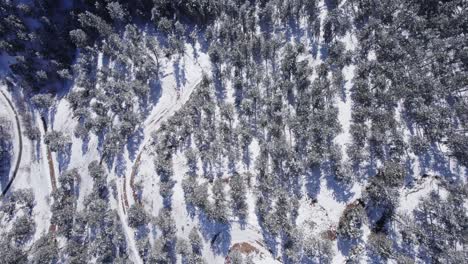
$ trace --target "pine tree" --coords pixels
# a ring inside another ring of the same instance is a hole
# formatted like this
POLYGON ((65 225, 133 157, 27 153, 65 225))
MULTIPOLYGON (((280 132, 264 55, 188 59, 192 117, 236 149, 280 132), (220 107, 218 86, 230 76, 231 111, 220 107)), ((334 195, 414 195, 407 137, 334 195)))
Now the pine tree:
POLYGON ((194 226, 191 230, 189 234, 189 239, 192 250, 192 252, 193 252, 198 255, 201 255, 203 248, 203 241, 196 226, 194 226))
POLYGON ((130 227, 135 228, 146 225, 148 222, 148 218, 147 214, 144 209, 140 204, 136 203, 132 204, 128 210, 128 223, 130 227))
POLYGON ((230 190, 231 202, 233 210, 238 216, 241 220, 246 218, 248 213, 248 205, 246 201, 246 191, 247 187, 244 180, 243 176, 241 174, 235 173, 230 179, 230 180, 229 184, 231 189, 230 190))
POLYGON ((227 200, 224 191, 225 185, 223 179, 219 178, 214 181, 214 183, 212 189, 213 197, 214 201, 213 208, 213 217, 218 221, 225 223, 228 221, 228 209, 227 200))
POLYGON ((231 264, 244 264, 244 259, 241 253, 237 250, 233 250, 229 253, 228 257, 231 264))

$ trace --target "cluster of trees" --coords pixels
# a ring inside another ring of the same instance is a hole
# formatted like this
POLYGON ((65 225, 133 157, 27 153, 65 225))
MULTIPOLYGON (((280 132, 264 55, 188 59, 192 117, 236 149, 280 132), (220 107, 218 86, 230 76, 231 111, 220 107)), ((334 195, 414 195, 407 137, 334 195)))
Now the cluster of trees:
POLYGON ((42 3, 18 1, 3 1, 0 4, 0 51, 4 54, 14 57, 14 61, 10 66, 11 73, 16 77, 18 82, 24 91, 29 92, 39 92, 42 88, 47 89, 56 90, 66 81, 66 74, 69 70, 75 54, 71 41, 66 34, 73 26, 73 20, 72 16, 64 15, 70 11, 58 2, 53 0, 42 3))
POLYGON ((341 216, 339 222, 337 230, 337 234, 344 238, 349 239, 358 239, 362 237, 363 232, 362 228, 366 220, 367 220, 365 212, 364 207, 360 201, 356 201, 346 207, 341 216))
MULTIPOLYGON (((425 262, 444 263, 457 263, 466 259, 466 250, 464 250, 466 243, 464 236, 466 232, 466 224, 467 219, 466 208, 463 204, 467 197, 466 184, 455 183, 440 179, 437 183, 437 189, 417 201, 417 205, 412 212, 400 213, 385 211, 377 222, 373 223, 373 228, 367 239, 366 248, 374 261, 383 262, 391 260, 401 263, 414 263, 415 259, 425 262), (390 221, 396 222, 390 226, 390 221), (382 220, 385 215, 385 221, 382 220)), ((379 214, 378 209, 373 214, 379 214)))
POLYGON ((87 229, 96 235, 92 237, 85 237, 86 244, 81 245, 88 247, 88 256, 92 257, 96 257, 98 262, 117 262, 126 260, 128 258, 127 251, 127 246, 121 221, 115 209, 111 209, 109 204, 110 192, 107 181, 107 175, 103 166, 97 161, 94 161, 89 164, 88 169, 89 174, 93 179, 93 187, 92 191, 85 199, 84 204, 85 208, 84 213, 85 218, 84 223, 87 229))
POLYGON ((128 139, 135 131, 141 120, 140 112, 144 112, 148 104, 148 95, 150 86, 158 77, 158 66, 156 62, 160 55, 158 55, 159 49, 152 38, 143 38, 142 32, 132 25, 127 25, 122 36, 114 34, 105 43, 101 50, 89 47, 83 49, 77 62, 74 66, 76 88, 67 95, 73 111, 74 115, 78 120, 78 124, 75 130, 75 135, 82 138, 88 137, 91 132, 103 137, 102 153, 108 160, 112 160, 123 148, 128 139), (156 61, 149 56, 147 50, 157 55, 156 61), (110 63, 103 64, 101 68, 97 68, 98 63, 103 63, 107 59, 110 63))
MULTIPOLYGON (((252 13, 255 7, 245 3, 233 8, 235 12, 225 12, 225 17, 218 20, 219 26, 209 26, 204 33, 211 43, 208 52, 215 69, 212 80, 204 79, 184 108, 176 114, 160 132, 158 142, 165 141, 163 147, 158 148, 157 169, 164 163, 158 156, 169 156, 162 153, 189 145, 184 150, 189 161, 191 170, 196 172, 198 159, 203 163, 201 174, 188 173, 183 183, 187 203, 194 205, 218 221, 226 222, 229 218, 225 208, 227 200, 223 190, 220 171, 226 163, 234 169, 241 161, 250 166, 250 155, 249 146, 254 138, 258 140, 264 153, 258 163, 266 176, 255 175, 260 190, 259 210, 268 212, 268 224, 275 234, 280 234, 285 223, 293 227, 297 208, 297 197, 290 198, 285 194, 299 185, 299 176, 311 167, 318 166, 330 156, 334 159, 334 173, 343 175, 340 150, 329 144, 340 131, 334 97, 340 86, 340 80, 333 86, 328 81, 328 72, 333 72, 339 80, 341 71, 349 60, 338 40, 333 41, 333 54, 328 61, 316 69, 310 67, 307 60, 298 58, 306 54, 306 49, 302 43, 284 44, 278 37, 267 33, 273 29, 274 21, 285 21, 305 15, 301 6, 295 6, 293 13, 272 2, 259 7, 273 9, 276 17, 272 18, 272 24, 260 35, 254 34, 256 21, 252 13), (233 105, 224 102, 223 98, 230 81, 235 89, 235 101, 233 105), (283 195, 269 194, 266 189, 281 185, 283 195), (211 184, 214 201, 212 205, 205 196, 211 184), (312 84, 309 77, 316 70, 322 77, 312 84), (208 180, 196 180, 200 174, 208 180), (283 11, 291 16, 280 17, 283 11), (277 61, 281 61, 281 68, 276 67, 277 61), (271 76, 281 76, 271 81, 271 76), (270 213, 269 207, 277 208, 270 213), (240 25, 234 21, 244 21, 240 25), (279 50, 284 46, 284 52, 279 50)), ((245 218, 247 212, 246 193, 248 180, 242 176, 232 172, 229 176, 229 187, 232 213, 241 219, 245 218)), ((316 3, 310 3, 306 10, 312 13, 316 3)), ((160 169, 158 175, 168 174, 160 169)), ((334 31, 338 32, 338 26, 333 26, 334 31)))
POLYGON ((33 209, 35 205, 35 199, 32 191, 28 189, 21 189, 10 192, 8 196, 3 200, 0 209, 0 211, 4 213, 1 217, 6 217, 6 219, 11 220, 14 216, 14 215, 20 211, 23 211, 27 215, 31 215, 33 209))
POLYGON ((51 208, 52 215, 51 222, 51 227, 48 232, 39 238, 32 246, 30 258, 31 263, 52 263, 64 260, 71 263, 87 263, 93 259, 98 263, 123 263, 128 260, 127 247, 120 219, 116 211, 110 208, 109 199, 110 191, 108 187, 106 171, 96 160, 88 165, 88 172, 93 180, 92 192, 84 198, 84 210, 78 210, 77 205, 79 190, 80 175, 77 169, 64 171, 58 178, 58 185, 56 190, 52 193, 53 201, 51 208), (59 247, 58 238, 62 241, 63 245, 59 247))
MULTIPOLYGON (((407 248, 405 253, 410 256, 416 252, 422 260, 439 263, 456 263, 462 261, 466 258, 466 250, 462 249, 466 246, 466 224, 468 219, 467 214, 467 209, 464 205, 467 198, 467 193, 466 184, 455 184, 445 183, 439 188, 444 188, 448 192, 447 197, 442 197, 435 190, 421 201, 413 212, 413 219, 401 228, 400 232, 403 239, 403 247, 407 248)), ((404 217, 402 221, 407 220, 404 217)))
MULTIPOLYGON (((213 66, 211 74, 206 74, 186 105, 161 127, 155 137, 155 166, 165 207, 156 220, 150 218, 141 205, 132 205, 128 213, 129 226, 139 230, 151 223, 161 231, 152 247, 144 234, 139 241, 141 256, 148 261, 158 263, 171 262, 177 253, 189 262, 201 262, 200 240, 193 234, 190 242, 175 237, 171 200, 175 183, 172 159, 176 150, 185 154, 190 168, 182 182, 187 204, 194 207, 214 221, 226 224, 235 219, 244 220, 248 217, 247 193, 255 194, 255 210, 266 233, 280 239, 286 262, 300 262, 299 252, 304 251, 307 258, 326 262, 331 259, 329 242, 311 239, 312 247, 302 248, 296 222, 303 181, 318 185, 317 170, 334 177, 341 184, 350 185, 363 164, 383 164, 382 169, 369 180, 361 202, 348 207, 339 222, 337 231, 340 238, 360 239, 366 218, 372 228, 369 249, 384 258, 393 256, 387 234, 392 231, 388 224, 395 215, 398 194, 406 175, 403 165, 409 149, 419 156, 438 143, 447 144, 450 154, 462 164, 468 165, 466 82, 463 74, 468 71, 466 50, 467 4, 464 0, 419 2, 407 0, 385 1, 325 1, 325 6, 319 7, 319 1, 222 1, 206 0, 172 1, 160 0, 116 1, 70 1, 48 0, 43 2, 3 1, 0 5, 0 51, 16 58, 9 68, 26 92, 40 93, 30 99, 44 113, 52 105, 55 91, 73 80, 75 87, 67 96, 78 124, 74 135, 85 138, 92 132, 102 140, 101 152, 108 161, 119 155, 152 105, 150 92, 159 80, 159 69, 170 56, 184 56, 186 43, 201 42, 202 52, 207 52, 213 66), (334 140, 342 131, 338 118, 337 98, 343 97, 344 68, 352 64, 356 66, 350 96, 352 110, 350 130, 351 140, 345 151, 351 162, 343 159, 341 145, 334 140), (356 35, 358 44, 354 52, 348 51, 342 38, 348 33, 356 35), (403 120, 410 124, 412 135, 407 143, 402 134, 403 120), (258 144, 259 153, 253 162, 252 142, 258 144), (232 103, 226 101, 228 88, 234 91, 232 103), (319 62, 311 65, 310 54, 319 62), (321 19, 321 9, 326 9, 327 15, 321 19), (150 29, 142 32, 140 24, 150 29), (237 173, 246 169, 251 173, 237 173)), ((125 260, 127 256, 118 216, 109 207, 110 192, 104 170, 98 162, 92 162, 88 169, 94 181, 92 193, 87 197, 84 212, 76 212, 76 171, 65 172, 59 179, 60 187, 54 195, 53 222, 69 242, 63 254, 76 261, 89 252, 101 262, 125 260), (89 236, 88 229, 97 236, 89 236)), ((424 237, 423 249, 433 259, 448 260, 451 245, 424 237)), ((69 140, 59 132, 50 131, 44 138, 52 151, 60 151, 67 147, 69 140)), ((37 247, 55 250, 51 238, 46 236, 37 247)), ((232 252, 232 262, 239 260, 238 253, 232 252)), ((417 217, 416 225, 429 225, 417 217)), ((11 215, 15 208, 1 207, 11 215)), ((415 215, 428 215, 430 210, 423 211, 415 215)), ((452 199, 447 205, 453 207, 456 202, 452 199)), ((358 256, 361 249, 356 247, 354 251, 358 256)), ((38 255, 38 259, 54 254, 38 255)))
POLYGON ((244 256, 239 250, 231 250, 226 258, 229 259, 229 263, 236 264, 254 264, 253 259, 251 255, 249 255, 245 257, 244 256))
POLYGON ((403 165, 394 161, 388 161, 369 182, 363 192, 363 202, 366 206, 367 215, 369 216, 371 226, 376 233, 387 232, 387 225, 391 220, 394 215, 399 204, 399 197, 400 189, 404 183, 406 172, 403 165))
MULTIPOLYGON (((182 183, 187 203, 205 213, 212 219, 224 223, 237 217, 241 220, 246 218, 248 210, 246 198, 249 187, 255 187, 257 197, 256 208, 262 225, 275 236, 280 236, 290 260, 297 259, 297 248, 300 244, 295 227, 298 206, 300 178, 311 170, 322 167, 325 161, 330 161, 327 169, 339 179, 347 180, 351 178, 341 156, 341 148, 332 141, 341 131, 335 99, 343 84, 342 69, 351 63, 351 54, 347 52, 339 38, 345 35, 347 28, 347 17, 333 5, 329 7, 332 14, 326 22, 326 44, 330 51, 324 62, 316 67, 310 66, 308 60, 304 58, 309 48, 299 41, 284 42, 279 36, 284 28, 277 26, 282 22, 296 22, 308 15, 310 31, 308 37, 317 39, 320 35, 320 21, 317 15, 318 10, 316 1, 287 3, 283 5, 275 1, 266 1, 256 5, 237 3, 221 11, 223 15, 203 31, 209 43, 208 53, 214 69, 211 80, 205 76, 186 105, 167 122, 158 133, 156 166, 161 182, 161 194, 166 198, 167 184, 171 185, 172 170, 171 166, 172 154, 175 150, 182 151, 188 159, 189 170, 182 183), (236 167, 241 164, 248 167, 252 166, 250 145, 255 140, 260 144, 260 153, 255 164, 255 173, 249 176, 236 173, 236 167), (234 104, 228 103, 224 100, 227 88, 234 88, 234 104), (229 188, 224 187, 223 176, 227 167, 233 170, 228 174, 229 188), (256 25, 261 25, 261 34, 257 33, 256 25), (258 11, 260 15, 259 21, 253 14, 258 11), (213 196, 213 200, 208 199, 207 193, 213 196), (318 75, 313 82, 311 75, 318 75), (257 184, 252 186, 252 177, 257 184), (199 160, 203 166, 198 168, 199 160)), ((169 32, 171 28, 164 19, 159 26, 169 32)))
POLYGON ((51 207, 52 214, 51 223, 56 226, 57 234, 62 235, 67 238, 71 238, 76 210, 78 194, 77 191, 78 187, 78 183, 80 180, 80 176, 77 169, 74 169, 69 171, 64 172, 58 179, 59 185, 57 189, 52 194, 53 199, 53 203, 51 207))
POLYGON ((33 211, 35 204, 35 199, 32 190, 24 189, 18 189, 20 190, 11 191, 5 198, 4 196, 0 208, 0 221, 5 227, 0 234, 2 236, 0 240, 0 261, 3 263, 28 263, 28 247, 27 247, 35 233, 36 229, 36 223, 34 222, 33 211))
POLYGON ((315 262, 322 263, 331 263, 334 255, 334 252, 332 246, 332 241, 328 239, 324 239, 320 237, 316 237, 310 236, 305 239, 304 253, 305 257, 310 259, 315 262))
POLYGON ((382 160, 402 155, 407 147, 403 143, 402 136, 395 115, 396 108, 400 104, 406 122, 410 124, 415 136, 411 141, 414 152, 419 154, 435 143, 444 143, 450 148, 451 154, 458 159, 460 163, 466 165, 466 148, 463 147, 467 137, 466 133, 466 83, 461 77, 468 67, 462 46, 467 43, 462 36, 466 33, 466 12, 467 4, 463 1, 419 3, 405 0, 389 2, 382 1, 372 4, 362 1, 351 4, 350 8, 355 11, 354 24, 363 25, 357 33, 359 44, 358 50, 354 59, 357 66, 352 94, 353 100, 353 123, 352 127, 353 143, 351 151, 356 162, 363 161, 359 148, 367 143, 370 150, 368 154, 382 160))
POLYGON ((48 145, 50 150, 53 152, 62 151, 66 151, 67 149, 71 144, 71 139, 67 136, 62 133, 64 132, 58 131, 50 131, 45 135, 44 142, 48 145))
MULTIPOLYGON (((100 0, 96 1, 77 0, 63 3, 59 0, 36 1, 28 2, 13 0, 0 3, 0 51, 15 58, 14 62, 9 65, 11 72, 17 79, 25 91, 34 93, 46 90, 53 93, 65 86, 68 80, 72 79, 72 65, 77 54, 76 48, 92 47, 95 43, 101 46, 103 40, 109 40, 122 32, 122 28, 127 24, 146 23, 165 31, 173 31, 178 34, 185 32, 180 21, 186 20, 205 24, 212 16, 220 13, 220 4, 216 1, 179 1, 175 2, 146 0, 130 1, 121 0, 117 1, 100 0)), ((171 39, 176 41, 179 48, 182 43, 174 35, 171 39)))

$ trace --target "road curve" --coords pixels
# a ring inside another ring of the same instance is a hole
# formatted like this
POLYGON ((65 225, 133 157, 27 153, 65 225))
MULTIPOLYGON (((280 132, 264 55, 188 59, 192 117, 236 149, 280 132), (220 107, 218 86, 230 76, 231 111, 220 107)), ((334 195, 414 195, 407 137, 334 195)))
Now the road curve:
MULTIPOLYGON (((162 110, 159 116, 150 116, 145 123, 149 121, 149 125, 153 131, 157 131, 159 129, 159 125, 170 117, 178 110, 183 107, 202 80, 201 76, 188 90, 186 94, 181 98, 179 94, 175 98, 171 97, 173 102, 169 108, 162 110)), ((142 154, 147 150, 147 146, 151 144, 152 140, 150 136, 150 138, 145 138, 139 150, 136 158, 133 163, 130 175, 130 188, 134 201, 141 204, 141 201, 138 200, 138 196, 134 186, 135 179, 139 166, 141 159, 142 154)), ((127 186, 126 174, 124 174, 123 182, 123 198, 124 200, 123 205, 129 208, 129 205, 126 184, 127 186)))
POLYGON ((18 114, 13 104, 3 91, 0 90, 0 92, 2 95, 6 100, 13 111, 14 113, 17 127, 19 142, 19 150, 15 166, 13 173, 6 186, 2 191, 1 196, 3 197, 6 195, 10 188, 17 175, 19 168, 22 156, 23 147, 22 136, 21 128, 19 119, 18 114))

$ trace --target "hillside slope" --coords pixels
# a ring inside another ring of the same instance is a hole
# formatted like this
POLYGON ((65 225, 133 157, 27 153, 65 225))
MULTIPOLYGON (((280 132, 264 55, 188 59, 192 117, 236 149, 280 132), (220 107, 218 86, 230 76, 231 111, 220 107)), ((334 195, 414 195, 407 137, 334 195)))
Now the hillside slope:
POLYGON ((467 168, 468 162, 467 50, 468 4, 464 1, 431 1, 424 3, 406 0, 384 1, 197 1, 49 1, 42 3, 34 1, 7 1, 0 4, 1 98, 2 151, 11 164, 0 180, 4 193, 0 202, 0 263, 394 263, 462 263, 468 256, 466 236, 468 216, 467 168), (9 119, 15 126, 5 126, 9 119))

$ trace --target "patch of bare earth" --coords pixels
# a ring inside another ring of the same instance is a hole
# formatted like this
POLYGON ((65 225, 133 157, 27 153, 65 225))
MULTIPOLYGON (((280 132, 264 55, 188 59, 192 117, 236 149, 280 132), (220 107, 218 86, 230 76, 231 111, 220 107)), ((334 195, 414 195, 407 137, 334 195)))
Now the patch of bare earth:
MULTIPOLYGON (((237 251, 244 255, 254 254, 258 254, 259 252, 259 250, 258 249, 247 242, 240 242, 242 243, 237 243, 232 246, 229 250, 229 252, 236 251, 237 251)), ((229 256, 226 256, 225 260, 225 264, 230 264, 231 262, 229 256)))

